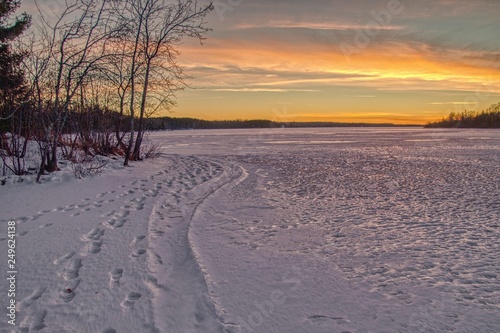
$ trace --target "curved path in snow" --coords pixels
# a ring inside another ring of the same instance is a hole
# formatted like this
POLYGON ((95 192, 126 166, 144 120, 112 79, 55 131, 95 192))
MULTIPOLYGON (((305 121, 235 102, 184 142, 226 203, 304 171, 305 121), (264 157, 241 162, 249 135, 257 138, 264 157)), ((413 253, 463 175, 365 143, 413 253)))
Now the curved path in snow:
MULTIPOLYGON (((3 216, 0 225, 3 229, 11 219, 17 221, 17 267, 18 271, 16 332, 202 332, 224 332, 225 328, 218 318, 203 275, 188 236, 192 216, 201 203, 209 196, 239 175, 235 168, 203 158, 170 155, 153 163, 113 173, 108 180, 104 175, 82 181, 72 180, 58 184, 18 186, 4 202, 2 212, 9 212, 8 206, 22 200, 26 203, 23 216, 3 216)), ((0 331, 10 331, 13 327, 7 324, 5 317, 0 324, 0 331)), ((2 228, 0 246, 8 243, 2 228)), ((2 279, 0 287, 7 291, 6 280, 2 279)))

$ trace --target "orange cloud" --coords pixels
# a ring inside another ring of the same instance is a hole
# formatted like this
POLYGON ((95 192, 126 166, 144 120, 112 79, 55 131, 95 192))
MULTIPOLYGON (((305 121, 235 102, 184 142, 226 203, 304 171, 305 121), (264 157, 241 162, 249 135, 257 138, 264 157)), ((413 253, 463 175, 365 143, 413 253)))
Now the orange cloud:
MULTIPOLYGON (((213 45, 208 43, 206 47, 197 49, 196 54, 192 48, 184 51, 186 64, 198 64, 202 63, 215 68, 230 65, 242 68, 256 68, 274 72, 274 76, 256 77, 245 83, 251 86, 261 85, 265 86, 314 85, 330 84, 339 85, 354 85, 378 87, 382 89, 399 89, 394 87, 394 81, 400 88, 402 84, 405 89, 418 89, 475 90, 483 83, 490 85, 490 89, 496 91, 500 90, 500 69, 494 67, 467 61, 470 52, 466 51, 460 56, 459 51, 454 50, 454 56, 447 58, 443 55, 430 52, 401 43, 392 43, 370 47, 357 54, 350 55, 348 60, 336 45, 311 45, 307 46, 273 43, 258 45, 239 41, 224 44, 217 40, 213 45), (350 75, 364 75, 360 77, 353 76, 352 78, 338 77, 327 78, 323 75, 328 73, 350 75), (294 72, 297 76, 284 80, 279 73, 294 72), (312 77, 311 73, 318 73, 318 78, 312 77)), ((216 74, 224 76, 224 69, 216 74)), ((230 72, 228 76, 238 75, 230 72)))
MULTIPOLYGON (((423 43, 388 40, 375 41, 358 52, 347 55, 343 53, 338 43, 327 43, 299 35, 296 43, 263 33, 248 39, 243 39, 229 36, 209 38, 203 47, 189 43, 183 46, 183 53, 180 59, 187 68, 187 72, 196 76, 196 86, 200 89, 230 97, 222 100, 217 112, 227 118, 238 108, 236 118, 252 118, 256 116, 272 119, 276 117, 268 104, 273 94, 284 94, 289 100, 297 103, 289 111, 289 117, 296 120, 356 121, 410 123, 425 123, 442 117, 450 111, 450 107, 484 106, 494 98, 500 96, 500 73, 494 52, 475 51, 470 49, 444 49, 423 43), (449 94, 454 92, 459 97, 454 105, 435 98, 438 91, 449 94), (351 92, 350 97, 342 93, 346 88, 351 92), (487 97, 476 100, 477 93, 487 97), (384 94, 383 98, 374 98, 380 93, 384 94), (250 103, 253 107, 242 107, 250 103), (318 112, 311 113, 311 108, 318 112)), ((183 109, 191 113, 197 106, 191 103, 189 108, 183 109)), ((212 119, 218 118, 210 113, 212 119)))

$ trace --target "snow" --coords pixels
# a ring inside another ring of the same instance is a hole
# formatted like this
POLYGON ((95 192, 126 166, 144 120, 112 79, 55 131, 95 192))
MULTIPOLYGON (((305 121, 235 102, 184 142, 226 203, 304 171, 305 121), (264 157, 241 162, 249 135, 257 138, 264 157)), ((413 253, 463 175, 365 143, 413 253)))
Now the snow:
MULTIPOLYGON (((500 132, 492 130, 427 130, 411 128, 323 129, 213 130, 152 133, 150 137, 165 149, 162 158, 133 164, 131 168, 122 168, 113 160, 100 175, 76 180, 68 167, 36 184, 27 177, 21 184, 12 177, 0 189, 0 244, 3 275, 7 276, 7 221, 16 221, 17 314, 15 328, 7 323, 8 316, 1 316, 0 332, 430 332, 497 332, 500 324, 500 132)), ((5 295, 9 287, 7 279, 1 278, 0 287, 5 295)), ((2 296, 2 306, 5 310, 8 300, 2 296)))

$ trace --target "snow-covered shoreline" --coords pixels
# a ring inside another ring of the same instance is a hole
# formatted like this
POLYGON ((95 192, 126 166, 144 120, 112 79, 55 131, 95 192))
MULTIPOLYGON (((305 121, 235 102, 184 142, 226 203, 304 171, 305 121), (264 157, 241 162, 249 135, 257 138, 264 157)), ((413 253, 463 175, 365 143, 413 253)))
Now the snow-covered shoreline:
MULTIPOLYGON (((166 154, 157 160, 134 164, 132 168, 105 171, 100 175, 80 181, 69 177, 40 184, 10 183, 0 188, 2 269, 7 261, 6 222, 16 220, 17 304, 16 330, 20 332, 416 332, 496 332, 500 310, 499 259, 500 133, 493 131, 425 131, 414 129, 343 129, 277 130, 245 131, 197 131, 154 133, 151 138, 163 145, 166 154)), ((5 315, 0 323, 0 331, 11 332, 5 315)), ((0 289, 8 290, 6 278, 1 280, 0 289)))

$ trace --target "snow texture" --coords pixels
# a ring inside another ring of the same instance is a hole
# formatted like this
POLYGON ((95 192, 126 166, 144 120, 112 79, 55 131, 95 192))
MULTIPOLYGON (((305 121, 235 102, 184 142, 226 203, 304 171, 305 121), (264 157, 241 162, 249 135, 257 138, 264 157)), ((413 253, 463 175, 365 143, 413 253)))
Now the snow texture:
MULTIPOLYGON (((161 132, 150 136, 165 149, 161 159, 134 164, 131 168, 108 168, 103 174, 81 180, 63 174, 40 183, 7 181, 0 189, 0 241, 2 270, 6 273, 7 249, 7 221, 17 221, 17 325, 13 328, 2 315, 0 332, 229 332, 352 332, 466 332, 497 333, 500 325, 500 132, 491 130, 353 129, 277 129, 269 130, 232 130, 161 132)), ((8 280, 0 279, 0 290, 8 291, 8 280)))

